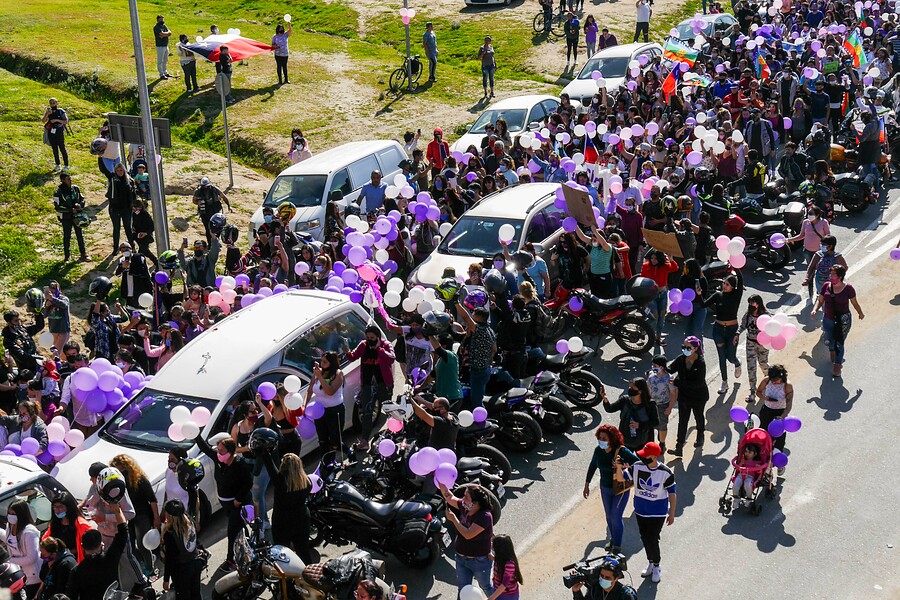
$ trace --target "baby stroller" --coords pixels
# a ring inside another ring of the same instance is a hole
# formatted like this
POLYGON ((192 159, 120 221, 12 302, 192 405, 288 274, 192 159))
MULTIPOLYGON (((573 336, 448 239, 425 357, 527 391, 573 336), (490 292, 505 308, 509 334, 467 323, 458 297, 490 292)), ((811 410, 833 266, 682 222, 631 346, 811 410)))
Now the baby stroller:
POLYGON ((751 515, 759 515, 762 509, 762 505, 759 498, 760 494, 764 489, 766 498, 773 498, 775 494, 774 487, 777 479, 773 475, 772 455, 773 451, 773 442, 769 433, 765 429, 756 428, 747 430, 739 442, 737 456, 731 461, 734 468, 723 495, 720 499, 720 512, 726 516, 732 509, 749 502, 751 515), (753 477, 752 490, 749 497, 745 497, 745 492, 741 488, 738 502, 732 503, 734 480, 740 473, 744 477, 753 477), (744 455, 744 449, 749 445, 753 445, 759 449, 759 454, 754 466, 744 467, 738 467, 739 458, 744 455))

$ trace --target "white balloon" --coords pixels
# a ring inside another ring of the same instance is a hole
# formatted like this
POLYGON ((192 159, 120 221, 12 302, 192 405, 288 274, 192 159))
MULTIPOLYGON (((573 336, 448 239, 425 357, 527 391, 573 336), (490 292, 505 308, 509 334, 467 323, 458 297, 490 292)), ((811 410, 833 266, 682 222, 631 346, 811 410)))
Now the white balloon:
POLYGON ((350 214, 345 220, 346 225, 350 228, 356 229, 360 222, 360 218, 356 215, 350 214))
POLYGON ((38 343, 41 347, 49 349, 53 344, 53 334, 48 331, 41 333, 38 337, 38 343))
POLYGON ((432 300, 436 299, 436 292, 434 288, 425 288, 424 293, 423 300, 427 302, 431 302, 432 300))
POLYGON ((724 142, 720 141, 716 141, 713 145, 713 149, 714 153, 718 155, 724 153, 726 149, 726 146, 724 142))
MULTIPOLYGON (((290 23, 292 19, 292 16, 289 14, 285 14, 284 17, 284 21, 290 23)), ((777 0, 775 1, 779 1, 781 0, 777 0)))
POLYGON ((397 173, 393 179, 393 182, 395 186, 402 189, 404 187, 408 185, 407 178, 401 173, 397 173))
POLYGON ((408 295, 408 299, 412 300, 416 305, 425 299, 425 294, 424 289, 416 287, 409 290, 408 295))
POLYGON ((161 539, 159 530, 155 529, 151 529, 143 536, 142 543, 144 547, 148 550, 152 551, 159 547, 161 539))
POLYGON ((470 584, 464 587, 459 593, 459 600, 485 600, 485 596, 480 588, 470 584))
POLYGON ((728 261, 731 255, 730 255, 728 250, 726 249, 720 249, 718 250, 717 251, 717 256, 720 261, 728 261))
POLYGON ((378 263, 384 264, 390 257, 387 251, 383 249, 380 249, 375 252, 375 258, 378 263))
POLYGON ((295 393, 287 395, 284 401, 285 407, 289 410, 298 410, 302 406, 303 402, 303 397, 299 394, 295 393))
POLYGON ((695 118, 696 122, 701 124, 705 123, 707 121, 707 117, 706 113, 701 111, 702 112, 698 112, 695 118))
POLYGON ((499 239, 507 242, 512 240, 515 235, 515 228, 511 225, 507 223, 501 226, 498 232, 499 239))
POLYGON ((408 185, 404 186, 406 187, 401 188, 400 193, 401 196, 407 199, 412 198, 415 194, 415 189, 408 185))
POLYGON ((575 136, 578 137, 583 137, 586 133, 586 129, 584 125, 583 124, 579 124, 574 127, 573 131, 575 136))
POLYGON ((400 192, 400 188, 394 185, 388 185, 385 190, 385 196, 391 198, 396 198, 400 192))
POLYGON ((370 230, 368 229, 370 228, 367 220, 361 219, 360 220, 358 225, 356 228, 357 231, 361 233, 365 233, 370 230))
POLYGON ((386 306, 393 308, 399 305, 402 301, 401 296, 398 292, 390 291, 385 293, 383 300, 386 306))
POLYGON ((542 144, 541 140, 535 139, 533 139, 530 144, 530 146, 532 150, 536 150, 540 149, 542 144))
POLYGON ((445 306, 444 302, 440 299, 435 299, 430 301, 430 305, 432 309, 436 312, 445 312, 445 306))
POLYGON ((402 301, 402 309, 406 312, 414 312, 418 304, 417 302, 410 298, 407 298, 402 301))
POLYGON ((572 352, 580 352, 584 348, 584 344, 583 340, 579 337, 576 336, 569 339, 568 343, 569 351, 572 352))
POLYGON ((779 335, 781 331, 782 324, 772 318, 763 328, 766 334, 767 334, 771 337, 775 337, 779 335))
POLYGON ((735 256, 741 254, 744 248, 742 244, 734 239, 729 242, 727 246, 727 250, 731 256, 735 256))
POLYGON ((421 316, 432 310, 431 304, 427 300, 419 303, 416 310, 421 316))
POLYGON ((284 379, 283 384, 286 391, 291 394, 298 392, 302 386, 302 380, 298 377, 294 375, 289 375, 284 379))
POLYGON ((736 130, 735 130, 732 135, 732 140, 736 143, 740 144, 744 141, 744 137, 742 133, 740 131, 736 130))
POLYGON ((585 157, 583 153, 579 152, 578 152, 573 155, 572 159, 576 164, 577 165, 583 165, 585 161, 585 157))
POLYGON ((191 412, 186 406, 180 405, 173 408, 170 412, 170 418, 172 423, 179 424, 183 424, 189 421, 191 417, 191 412))
POLYGON ((776 321, 782 325, 786 324, 789 320, 788 315, 782 312, 779 312, 772 316, 772 320, 776 321))
POLYGON ((395 277, 391 279, 387 282, 387 290, 399 293, 403 292, 405 286, 403 280, 395 277))
POLYGON ((148 293, 142 293, 138 298, 138 303, 141 308, 147 309, 151 307, 153 303, 153 296, 148 293))
POLYGON ((442 237, 446 237, 452 228, 452 224, 448 222, 446 222, 441 224, 439 228, 439 232, 442 237))
POLYGON ((462 427, 467 427, 471 426, 474 422, 474 417, 472 412, 467 410, 463 410, 458 414, 458 418, 459 422, 462 427))
POLYGON ((187 421, 181 425, 181 432, 185 439, 194 439, 198 436, 200 432, 200 428, 197 424, 192 421, 187 421))
POLYGON ((706 127, 702 124, 694 127, 693 133, 696 138, 701 139, 706 135, 708 131, 706 127))

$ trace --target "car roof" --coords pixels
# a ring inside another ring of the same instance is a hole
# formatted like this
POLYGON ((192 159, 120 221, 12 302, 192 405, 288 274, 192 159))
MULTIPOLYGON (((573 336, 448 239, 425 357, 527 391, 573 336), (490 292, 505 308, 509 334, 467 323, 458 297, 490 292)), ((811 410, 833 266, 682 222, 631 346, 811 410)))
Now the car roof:
POLYGON ((645 49, 660 47, 660 45, 654 42, 647 42, 643 43, 634 43, 619 45, 604 49, 592 55, 590 58, 595 58, 599 57, 603 58, 610 57, 630 56, 639 51, 645 49))
POLYGON ((400 145, 394 140, 371 140, 350 142, 313 155, 313 156, 282 171, 279 175, 328 174, 337 169, 345 166, 375 152, 394 145, 400 145))
POLYGON ((511 186, 499 191, 484 198, 474 207, 466 212, 465 216, 522 220, 526 218, 539 202, 554 194, 560 184, 540 182, 511 186))
POLYGON ((557 97, 551 95, 541 94, 529 95, 516 96, 500 100, 492 104, 485 109, 485 112, 489 110, 496 109, 527 108, 539 102, 546 100, 553 100, 560 101, 557 97))
POLYGON ((10 456, 0 456, 0 492, 8 487, 16 485, 22 482, 32 480, 44 475, 44 471, 36 464, 26 459, 10 456))
POLYGON ((270 357, 294 339, 299 331, 312 326, 334 310, 354 306, 343 294, 313 290, 289 290, 241 309, 203 333, 174 355, 149 383, 148 388, 157 391, 219 400, 227 398, 233 393, 235 383, 243 382, 251 375, 270 357))

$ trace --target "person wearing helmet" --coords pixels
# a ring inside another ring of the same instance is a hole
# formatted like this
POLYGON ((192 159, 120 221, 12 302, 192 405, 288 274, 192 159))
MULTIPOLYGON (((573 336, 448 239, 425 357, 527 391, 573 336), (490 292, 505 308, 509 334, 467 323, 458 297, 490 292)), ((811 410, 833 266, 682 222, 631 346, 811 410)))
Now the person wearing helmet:
POLYGON ((234 212, 227 197, 220 189, 210 183, 209 178, 204 176, 200 179, 200 184, 193 193, 193 203, 197 206, 198 214, 205 229, 208 244, 212 244, 212 234, 209 228, 209 221, 212 216, 223 211, 223 201, 228 208, 229 212, 234 212))
POLYGON ((37 372, 37 363, 38 349, 32 337, 44 329, 45 322, 44 315, 40 312, 34 313, 35 323, 27 326, 23 324, 20 313, 13 309, 4 313, 5 326, 2 331, 3 346, 15 362, 20 371, 26 369, 37 372))
POLYGON ((221 246, 217 235, 211 234, 211 243, 207 253, 207 243, 202 240, 195 240, 193 247, 193 256, 189 261, 185 257, 185 251, 188 247, 185 239, 178 251, 178 259, 182 270, 186 276, 186 283, 190 285, 215 286, 215 267, 220 252, 221 246))
POLYGON ((54 193, 53 199, 55 211, 63 229, 63 239, 64 261, 68 262, 70 257, 70 245, 73 228, 80 252, 80 263, 88 261, 82 229, 76 225, 75 215, 84 209, 85 201, 81 191, 78 186, 72 184, 71 176, 65 172, 60 174, 60 184, 54 193))

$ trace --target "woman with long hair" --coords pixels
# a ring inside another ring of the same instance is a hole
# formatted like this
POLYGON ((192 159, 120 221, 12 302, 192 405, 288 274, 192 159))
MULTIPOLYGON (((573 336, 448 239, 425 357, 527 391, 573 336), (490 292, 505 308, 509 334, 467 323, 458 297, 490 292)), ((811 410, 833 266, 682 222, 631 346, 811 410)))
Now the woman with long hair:
POLYGON ((606 521, 611 535, 605 549, 615 551, 621 548, 624 531, 624 511, 628 504, 630 492, 625 490, 616 495, 613 483, 616 462, 621 462, 627 465, 631 465, 639 461, 635 453, 625 447, 622 433, 613 425, 603 424, 594 432, 597 442, 588 468, 583 491, 583 495, 586 500, 590 494, 590 484, 595 472, 600 471, 600 493, 606 521))
POLYGON ((558 268, 560 285, 569 290, 584 287, 587 282, 586 273, 590 270, 591 260, 586 250, 578 241, 573 233, 565 232, 559 236, 558 243, 551 253, 551 262, 558 268))
POLYGON ((164 562, 163 590, 168 591, 172 582, 176 600, 201 600, 201 569, 197 557, 198 540, 195 528, 182 502, 178 500, 170 500, 165 505, 165 522, 162 528, 162 558, 164 562))
POLYGON ((713 340, 716 345, 722 382, 718 394, 725 394, 728 390, 727 362, 731 362, 735 368, 735 379, 739 380, 741 373, 741 364, 736 355, 737 348, 738 312, 744 288, 742 275, 740 269, 734 269, 734 274, 729 275, 723 279, 721 291, 716 291, 703 301, 706 307, 712 307, 715 314, 715 321, 713 327, 713 340))
POLYGON ((748 307, 734 336, 733 345, 737 347, 740 336, 743 332, 747 331, 746 355, 747 371, 750 390, 746 403, 753 403, 756 397, 757 381, 757 363, 763 372, 768 371, 769 350, 757 341, 757 337, 760 330, 756 323, 760 315, 768 314, 764 301, 760 295, 755 294, 748 297, 748 307))
POLYGON ((851 303, 861 321, 865 316, 858 302, 855 287, 845 282, 846 267, 837 263, 830 268, 829 281, 822 286, 819 296, 812 312, 814 316, 819 309, 824 307, 823 325, 824 338, 829 349, 833 368, 832 375, 835 379, 841 377, 844 357, 845 340, 852 324, 851 303))
MULTIPOLYGON (((320 254, 315 258, 314 265, 314 280, 316 289, 324 290, 330 277, 334 274, 332 268, 333 262, 331 257, 326 254, 320 254)), ((333 250, 330 245, 328 248, 333 250)))
POLYGON ((495 590, 487 600, 519 600, 519 585, 523 583, 523 579, 512 540, 509 535, 495 535, 492 542, 494 558, 494 565, 492 582, 495 590))
POLYGON ((53 537, 45 537, 39 544, 41 564, 39 578, 42 583, 36 596, 37 600, 51 600, 58 594, 66 594, 70 575, 77 565, 77 561, 74 555, 69 551, 61 540, 53 537))
MULTIPOLYGON (((776 419, 783 419, 788 416, 792 409, 793 396, 794 392, 793 387, 788 381, 788 374, 783 365, 776 364, 769 367, 766 378, 761 381, 756 391, 758 398, 764 402, 759 411, 760 427, 767 430, 770 423, 776 419)), ((786 434, 782 435, 774 439, 774 448, 784 451, 786 434)), ((783 469, 779 469, 779 475, 783 474, 783 469)))
POLYGON ((309 538, 310 534, 310 517, 307 504, 311 488, 311 482, 304 469, 302 461, 297 454, 287 453, 282 457, 280 465, 276 467, 275 461, 271 453, 266 453, 263 460, 274 484, 274 501, 272 523, 272 535, 274 543, 291 547, 307 565, 313 562, 310 550, 309 538))
POLYGON ((289 452, 300 453, 301 441, 297 429, 297 416, 285 406, 284 401, 289 394, 281 382, 276 385, 276 395, 272 400, 268 408, 271 414, 271 422, 270 427, 276 430, 280 433, 281 437, 278 448, 280 454, 284 454, 289 452))
POLYGON ((129 534, 134 553, 141 561, 147 573, 154 573, 154 556, 141 542, 144 535, 152 529, 158 529, 160 525, 160 516, 158 504, 155 493, 147 475, 133 458, 125 454, 120 454, 112 458, 109 464, 120 471, 125 479, 127 492, 135 511, 135 516, 128 522, 129 534))
POLYGON ((341 369, 338 354, 334 352, 326 352, 320 360, 313 368, 313 379, 307 389, 306 404, 313 400, 325 407, 325 412, 322 417, 314 421, 320 446, 325 451, 342 449, 343 445, 341 439, 345 417, 345 410, 343 398, 344 375, 341 369))
POLYGON ((271 428, 273 424, 272 413, 262 400, 260 394, 256 392, 254 402, 244 401, 237 409, 234 416, 235 422, 231 429, 231 436, 237 443, 236 452, 240 457, 250 468, 253 476, 252 497, 257 516, 263 519, 265 526, 269 525, 265 496, 270 480, 268 473, 263 467, 262 461, 250 448, 249 444, 252 433, 259 427, 271 428))
POLYGON ((34 520, 28 505, 24 500, 16 500, 7 507, 6 519, 7 525, 2 537, 5 542, 10 556, 9 561, 20 566, 26 577, 26 584, 24 589, 27 600, 33 600, 41 585, 39 574, 41 562, 40 557, 39 543, 40 533, 34 524, 34 520))
POLYGON ((706 383, 706 366, 703 356, 702 340, 694 336, 689 336, 684 341, 681 354, 666 367, 667 372, 677 374, 674 384, 677 390, 677 402, 679 413, 676 447, 668 452, 677 457, 683 457, 683 449, 686 439, 689 421, 692 413, 695 421, 697 438, 693 447, 702 448, 704 442, 705 426, 705 405, 709 398, 709 390, 706 383))
POLYGON ((62 492, 51 501, 51 515, 49 525, 41 538, 53 537, 62 541, 66 548, 74 548, 79 564, 84 558, 84 551, 81 543, 84 533, 94 528, 83 515, 74 497, 68 492, 62 492))
POLYGON ((625 393, 615 402, 611 403, 604 393, 603 398, 603 405, 606 412, 620 412, 619 428, 624 438, 624 446, 633 451, 641 450, 647 442, 654 440, 656 428, 659 424, 658 412, 652 399, 648 383, 643 377, 638 377, 631 380, 625 393))
POLYGON ((160 327, 159 332, 163 342, 157 346, 150 346, 149 335, 143 338, 144 352, 148 358, 157 358, 155 370, 157 373, 184 345, 183 337, 179 329, 174 328, 168 323, 163 323, 160 327))

